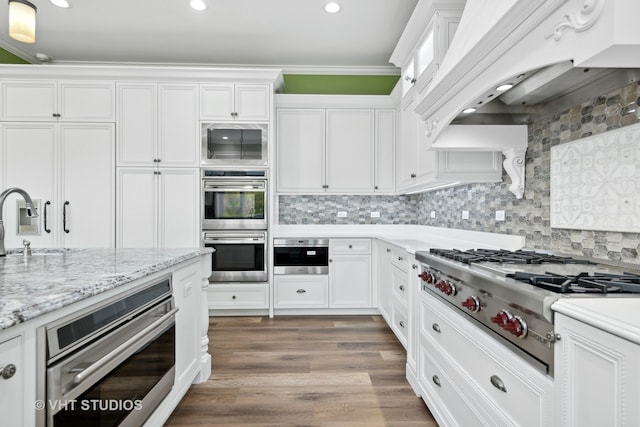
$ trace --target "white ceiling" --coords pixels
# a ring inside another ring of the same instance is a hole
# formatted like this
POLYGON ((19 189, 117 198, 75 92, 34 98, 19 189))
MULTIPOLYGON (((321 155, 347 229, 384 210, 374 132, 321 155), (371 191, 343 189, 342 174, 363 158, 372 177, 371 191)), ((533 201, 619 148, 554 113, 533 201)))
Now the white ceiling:
POLYGON ((385 72, 393 69, 388 60, 418 0, 338 0, 343 8, 338 14, 331 15, 322 10, 327 0, 205 0, 209 7, 203 12, 196 12, 189 7, 186 0, 70 0, 72 7, 65 10, 54 6, 47 0, 30 0, 38 7, 36 43, 31 45, 18 42, 8 37, 7 22, 8 7, 6 0, 0 2, 0 46, 34 63, 37 52, 45 54, 54 62, 113 62, 169 64, 174 63, 267 66, 281 67, 291 72, 309 67, 316 69, 339 67, 385 72))

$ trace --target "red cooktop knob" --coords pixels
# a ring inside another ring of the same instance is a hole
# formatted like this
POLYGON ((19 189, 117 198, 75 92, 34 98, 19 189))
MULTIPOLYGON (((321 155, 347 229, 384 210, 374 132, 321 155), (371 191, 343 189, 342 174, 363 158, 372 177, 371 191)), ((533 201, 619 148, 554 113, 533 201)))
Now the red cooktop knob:
POLYGON ((509 332, 517 337, 521 338, 526 336, 528 330, 526 324, 524 320, 518 316, 511 318, 503 328, 509 332))
POLYGON ((446 282, 443 291, 442 289, 443 293, 444 293, 449 296, 456 295, 457 291, 456 287, 455 286, 452 282, 446 282))
POLYGON ((462 306, 466 308, 472 312, 478 312, 481 310, 481 306, 480 302, 478 298, 474 296, 469 296, 466 300, 462 302, 462 306))
POLYGON ((496 324, 504 328, 508 323, 513 316, 507 311, 505 310, 501 310, 496 316, 492 317, 491 316, 491 321, 496 324))
POLYGON ((435 281, 435 276, 431 273, 427 271, 423 271, 419 276, 421 280, 427 283, 434 283, 435 281))
POLYGON ((436 282, 435 286, 438 290, 443 291, 444 287, 446 283, 445 281, 441 279, 442 280, 437 281, 437 284, 436 282))

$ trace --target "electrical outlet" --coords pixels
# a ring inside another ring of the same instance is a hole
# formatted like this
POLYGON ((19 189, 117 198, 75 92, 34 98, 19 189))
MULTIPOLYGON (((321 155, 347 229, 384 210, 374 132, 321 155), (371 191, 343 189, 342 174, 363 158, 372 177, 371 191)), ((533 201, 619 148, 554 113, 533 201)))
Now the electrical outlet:
POLYGON ((347 216, 347 212, 345 211, 340 211, 337 213, 337 217, 342 218, 348 217, 347 216))
POLYGON ((436 217, 436 213, 435 211, 431 211, 430 216, 431 218, 435 218, 436 217))
POLYGON ((469 211, 464 210, 463 212, 462 210, 462 219, 469 219, 469 211))
POLYGON ((374 211, 373 210, 370 214, 370 217, 373 218, 379 218, 380 216, 380 212, 374 211))
POLYGON ((505 211, 503 210, 496 210, 495 217, 496 221, 505 221, 505 211))

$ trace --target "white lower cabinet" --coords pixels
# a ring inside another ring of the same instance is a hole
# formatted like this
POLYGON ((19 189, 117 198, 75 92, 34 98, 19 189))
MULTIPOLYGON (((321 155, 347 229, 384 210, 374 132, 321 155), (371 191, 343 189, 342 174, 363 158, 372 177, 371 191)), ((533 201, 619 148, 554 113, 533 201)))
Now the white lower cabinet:
POLYGON ((301 308, 305 307, 312 308, 327 308, 329 305, 328 275, 279 275, 274 277, 274 308, 301 308))
POLYGON ((331 239, 329 243, 329 308, 372 308, 372 284, 371 261, 371 239, 331 239))
POLYGON ((117 168, 117 229, 116 241, 117 247, 128 248, 173 248, 200 247, 199 169, 193 168, 117 168))
POLYGON ((419 334, 419 357, 418 380, 423 393, 423 398, 434 414, 441 426, 452 426, 465 425, 546 427, 553 424, 553 379, 536 370, 493 338, 431 295, 421 293, 418 320, 419 334), (462 418, 472 413, 474 421, 462 418), (459 410, 461 405, 468 405, 468 411, 459 410))
POLYGON ((557 425, 569 427, 591 427, 604 426, 619 427, 640 425, 640 345, 601 330, 559 313, 555 313, 555 329, 561 339, 556 343, 555 370, 557 400, 556 415, 557 425))
POLYGON ((224 310, 231 309, 265 309, 269 308, 269 289, 268 284, 264 283, 250 284, 217 284, 210 284, 207 291, 208 297, 208 306, 209 310, 213 310, 220 309, 224 310))
POLYGON ((2 375, 0 375, 0 412, 2 415, 2 425, 11 426, 24 426, 25 390, 25 379, 24 372, 27 367, 24 361, 22 335, 0 342, 0 370, 2 370, 2 375))

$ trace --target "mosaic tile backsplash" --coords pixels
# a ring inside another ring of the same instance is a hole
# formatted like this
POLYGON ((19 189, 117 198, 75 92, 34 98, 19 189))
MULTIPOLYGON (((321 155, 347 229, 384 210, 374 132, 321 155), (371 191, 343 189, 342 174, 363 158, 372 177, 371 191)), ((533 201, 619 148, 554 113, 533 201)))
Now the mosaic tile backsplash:
POLYGON ((466 185, 408 196, 279 196, 279 220, 281 224, 414 224, 526 236, 526 247, 545 249, 586 256, 640 264, 640 233, 634 233, 559 229, 550 227, 550 151, 551 147, 640 122, 637 108, 640 103, 640 87, 636 82, 563 111, 551 114, 534 122, 529 125, 529 142, 526 158, 525 195, 519 200, 507 190, 511 179, 504 173, 503 183, 466 185), (505 210, 506 221, 495 221, 495 210, 505 210), (337 218, 338 211, 347 211, 347 218, 337 218), (370 211, 380 212, 380 218, 370 218, 370 211), (462 219, 462 211, 469 211, 469 219, 462 219), (431 211, 435 211, 435 218, 431 218, 431 211))

